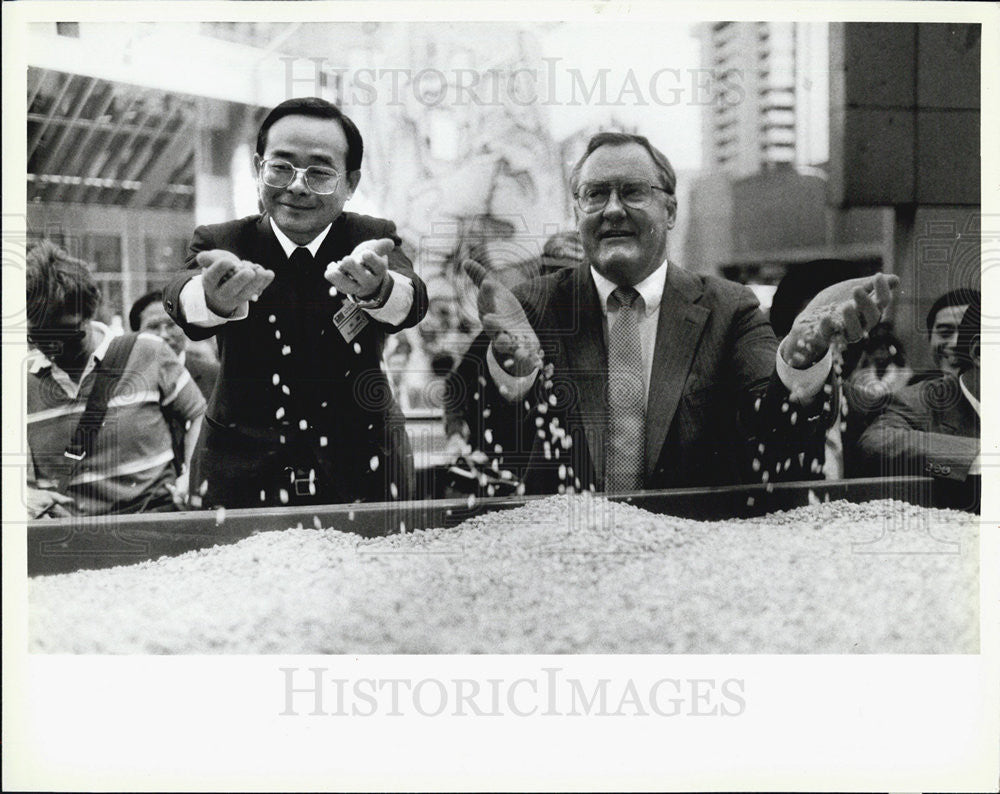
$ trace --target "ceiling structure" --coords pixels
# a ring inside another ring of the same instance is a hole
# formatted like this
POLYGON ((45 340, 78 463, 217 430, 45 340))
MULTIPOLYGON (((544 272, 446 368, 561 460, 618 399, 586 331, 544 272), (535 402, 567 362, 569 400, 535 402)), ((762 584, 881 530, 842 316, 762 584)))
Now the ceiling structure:
POLYGON ((136 208, 192 209, 194 200, 194 152, 197 111, 196 98, 92 77, 30 67, 28 73, 27 154, 27 197, 29 202, 94 204, 136 208))

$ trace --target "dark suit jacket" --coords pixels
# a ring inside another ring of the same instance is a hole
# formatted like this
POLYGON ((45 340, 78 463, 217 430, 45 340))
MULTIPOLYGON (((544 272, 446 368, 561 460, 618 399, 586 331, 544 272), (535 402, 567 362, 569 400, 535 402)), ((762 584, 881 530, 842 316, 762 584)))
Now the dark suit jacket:
POLYGON ((928 475, 962 482, 967 478, 971 464, 980 453, 980 419, 962 392, 957 378, 947 375, 933 380, 923 381, 906 387, 893 394, 884 412, 875 419, 860 438, 859 449, 871 474, 888 476, 928 475))
MULTIPOLYGON (((807 406, 788 404, 789 393, 775 374, 776 340, 750 289, 715 277, 695 275, 670 264, 660 309, 647 407, 645 447, 645 488, 669 488, 760 482, 765 471, 770 480, 808 478, 812 461, 805 458, 806 448, 822 449, 822 434, 833 410, 821 394, 807 406)), ((505 401, 486 372, 486 338, 477 339, 459 368, 473 409, 469 413, 474 440, 488 453, 501 448, 505 466, 524 477, 528 492, 554 492, 561 483, 601 489, 604 478, 606 411, 607 347, 604 316, 588 266, 567 268, 518 286, 515 290, 543 346, 546 362, 553 365, 551 378, 539 377, 525 401, 505 401), (554 418, 573 440, 569 445, 539 436, 539 417, 545 434, 554 418), (482 401, 485 413, 475 408, 482 401)))
POLYGON ((245 506, 279 503, 269 480, 287 466, 306 466, 311 461, 301 451, 308 448, 321 466, 316 475, 323 480, 329 502, 409 496, 413 473, 412 456, 399 410, 380 365, 387 334, 416 324, 427 310, 426 288, 399 247, 394 225, 388 221, 345 212, 337 218, 317 254, 311 273, 291 269, 265 215, 197 228, 187 258, 189 270, 176 276, 164 292, 164 307, 190 338, 197 340, 218 334, 221 373, 209 405, 192 483, 192 494, 208 479, 204 505, 245 506), (390 326, 370 318, 366 327, 348 344, 333 323, 333 316, 345 303, 344 295, 330 296, 330 285, 323 277, 326 265, 349 254, 361 241, 390 236, 398 246, 389 256, 390 268, 410 278, 415 296, 408 315, 400 326, 390 326), (183 315, 179 296, 183 287, 199 270, 194 258, 199 251, 220 248, 274 270, 276 278, 255 303, 251 302, 248 318, 209 328, 191 325, 183 315))

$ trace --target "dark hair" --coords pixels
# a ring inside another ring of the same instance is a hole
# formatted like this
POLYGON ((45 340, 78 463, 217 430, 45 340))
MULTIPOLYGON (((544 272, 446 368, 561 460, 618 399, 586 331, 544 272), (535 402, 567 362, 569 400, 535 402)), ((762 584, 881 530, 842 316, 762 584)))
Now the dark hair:
POLYGON ((579 176, 585 162, 594 151, 602 146, 620 146, 632 144, 640 145, 649 153, 661 175, 663 183, 661 187, 665 188, 670 196, 674 196, 676 188, 676 174, 667 157, 649 142, 646 137, 635 134, 615 132, 600 132, 591 137, 584 153, 571 171, 570 180, 571 191, 575 194, 579 183, 579 176))
POLYGON ((163 295, 161 290, 154 290, 143 295, 134 302, 129 312, 128 318, 130 327, 132 331, 139 331, 141 323, 141 316, 144 310, 150 305, 158 301, 162 301, 163 295))
POLYGON ((360 170, 363 153, 363 140, 360 132, 352 120, 333 104, 317 97, 303 97, 286 100, 274 107, 266 116, 260 126, 256 143, 256 153, 262 157, 266 148, 268 133, 271 127, 280 119, 292 115, 307 116, 338 121, 342 127, 347 143, 346 166, 347 172, 360 170))
POLYGON ((972 357, 973 341, 981 336, 981 300, 974 296, 963 316, 958 328, 958 339, 956 347, 956 354, 959 364, 959 369, 963 372, 971 368, 975 364, 972 357))
POLYGON ((841 259, 820 259, 790 265, 786 273, 781 279, 773 296, 769 314, 769 319, 776 336, 780 339, 789 333, 795 319, 807 303, 822 290, 852 275, 851 264, 841 259))
POLYGON ((92 319, 100 305, 101 294, 86 263, 70 256, 67 252, 50 241, 46 240, 29 249, 26 256, 26 309, 29 323, 37 328, 44 329, 54 320, 68 313, 81 315, 84 320, 92 319))
POLYGON ((926 331, 929 339, 931 337, 937 314, 943 309, 955 306, 969 305, 974 301, 978 302, 982 299, 979 290, 968 288, 958 288, 942 295, 934 301, 928 313, 926 331))

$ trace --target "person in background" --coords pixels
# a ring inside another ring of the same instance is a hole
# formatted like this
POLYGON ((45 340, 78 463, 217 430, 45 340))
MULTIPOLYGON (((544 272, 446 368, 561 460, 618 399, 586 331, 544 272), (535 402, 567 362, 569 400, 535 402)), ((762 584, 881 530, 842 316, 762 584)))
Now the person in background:
POLYGON ((583 247, 578 230, 572 229, 554 233, 545 242, 539 263, 542 274, 566 267, 574 267, 580 265, 584 260, 583 247))
POLYGON ((973 296, 956 329, 954 343, 949 354, 958 368, 958 376, 947 372, 934 379, 911 384, 892 394, 886 408, 863 433, 859 442, 859 450, 872 476, 903 476, 922 475, 936 478, 935 503, 941 506, 978 510, 980 490, 980 444, 981 422, 980 394, 981 368, 981 308, 979 299, 973 296))
POLYGON ((907 385, 913 374, 906 362, 905 351, 901 341, 894 334, 891 323, 882 322, 872 328, 862 346, 862 354, 857 365, 849 375, 846 392, 850 409, 870 419, 876 412, 885 406, 889 396, 907 385))
POLYGON ((521 432, 506 455, 522 460, 525 490, 538 493, 587 489, 620 492, 646 488, 727 485, 749 480, 796 479, 816 461, 804 460, 812 439, 821 435, 833 410, 827 384, 832 368, 831 341, 840 336, 853 343, 879 320, 899 279, 881 274, 837 283, 819 292, 798 316, 780 347, 751 290, 736 283, 688 272, 667 260, 667 238, 677 219, 676 176, 667 158, 642 136, 603 132, 591 138, 570 179, 585 260, 582 266, 565 268, 517 286, 513 292, 489 277, 477 262, 466 267, 479 286, 479 314, 488 340, 484 364, 490 374, 483 404, 494 423, 520 423, 521 432))
POLYGON ((911 383, 937 379, 946 373, 957 377, 960 371, 957 355, 958 335, 958 326, 965 312, 970 304, 981 300, 980 291, 972 289, 960 288, 945 293, 935 300, 927 315, 927 332, 934 369, 916 373, 911 379, 911 383))
POLYGON ((98 375, 97 371, 117 338, 107 326, 93 319, 100 302, 100 292, 86 265, 49 242, 42 242, 27 253, 26 296, 29 344, 33 349, 28 361, 27 390, 27 436, 29 451, 28 491, 29 513, 32 517, 161 511, 172 510, 185 503, 188 489, 187 474, 175 475, 169 420, 188 426, 183 450, 187 461, 192 456, 205 408, 204 398, 170 347, 157 336, 146 333, 137 334, 120 376, 106 401, 107 413, 89 453, 77 463, 67 455, 98 375))
POLYGON ((187 370, 207 401, 211 397, 219 372, 218 362, 201 355, 190 355, 188 340, 184 332, 169 316, 164 309, 162 301, 163 295, 162 290, 155 290, 145 294, 135 301, 129 312, 128 319, 131 330, 135 332, 144 331, 158 335, 173 350, 187 370))
POLYGON ((393 388, 393 394, 403 412, 426 408, 424 401, 424 394, 429 378, 429 367, 425 353, 420 347, 415 347, 406 330, 393 335, 387 341, 384 354, 385 368, 393 388))
POLYGON ((904 347, 893 331, 891 323, 883 322, 875 326, 869 333, 863 344, 858 345, 862 352, 856 366, 844 376, 843 391, 847 410, 841 425, 841 440, 844 462, 844 470, 847 476, 857 476, 864 466, 859 459, 858 448, 859 438, 876 416, 885 409, 891 395, 905 387, 914 374, 907 364, 904 347))
POLYGON ((426 288, 401 249, 394 222, 343 211, 360 182, 364 140, 354 123, 334 105, 317 97, 286 99, 269 112, 259 128, 253 162, 262 214, 196 228, 187 259, 187 270, 177 275, 164 290, 164 308, 193 341, 217 337, 222 366, 194 463, 191 493, 206 507, 242 507, 408 499, 415 486, 412 452, 402 415, 381 365, 387 336, 418 324, 427 310, 426 288))
POLYGON ((882 321, 870 330, 862 347, 862 355, 853 373, 863 380, 877 382, 888 392, 894 392, 905 386, 912 375, 912 371, 907 364, 904 345, 894 333, 892 323, 882 321))
MULTIPOLYGON (((188 341, 183 331, 166 313, 162 304, 162 291, 155 290, 140 297, 131 307, 128 317, 130 327, 133 332, 145 332, 157 335, 174 351, 207 402, 210 398, 218 375, 219 367, 217 362, 200 355, 192 355, 188 348, 188 341)), ((188 429, 183 422, 171 421, 170 425, 175 457, 175 467, 179 474, 185 474, 184 463, 187 459, 184 453, 186 436, 188 429)))

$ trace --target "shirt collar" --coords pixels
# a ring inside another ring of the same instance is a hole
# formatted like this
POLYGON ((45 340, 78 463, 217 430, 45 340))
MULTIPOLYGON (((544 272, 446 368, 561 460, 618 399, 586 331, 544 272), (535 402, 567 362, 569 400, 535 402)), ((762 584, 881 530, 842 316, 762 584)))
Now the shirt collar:
MULTIPOLYGON (((644 314, 649 315, 658 310, 664 289, 669 261, 665 260, 661 265, 642 281, 634 286, 644 301, 644 314)), ((618 285, 608 279, 591 266, 590 270, 599 296, 602 310, 606 315, 608 298, 618 285)))
POLYGON ((123 331, 119 329, 114 330, 102 323, 91 320, 91 325, 97 328, 103 335, 103 339, 92 355, 92 359, 96 361, 102 361, 111 343, 115 337, 122 335, 123 331))
MULTIPOLYGON (((112 329, 100 321, 91 320, 90 325, 102 334, 102 340, 93 353, 88 361, 87 368, 89 369, 92 362, 102 361, 112 340, 123 333, 120 329, 112 329)), ((30 371, 34 375, 46 368, 52 368, 61 372, 62 370, 41 351, 33 348, 29 355, 30 371)))
MULTIPOLYGON (((268 217, 269 223, 285 254, 288 259, 299 245, 290 239, 277 225, 272 218, 268 217)), ((332 226, 332 223, 326 226, 313 240, 304 246, 308 249, 311 255, 315 257, 319 248, 325 239, 332 226)))
POLYGON ((980 402, 971 393, 960 376, 958 379, 962 392, 976 413, 981 419, 980 402))
POLYGON ((31 365, 30 370, 32 374, 38 374, 44 369, 49 369, 52 378, 70 398, 76 399, 80 388, 89 374, 94 370, 98 362, 102 361, 113 339, 124 332, 118 328, 113 329, 102 323, 91 320, 90 325, 104 336, 102 340, 90 357, 78 381, 74 382, 64 370, 39 351, 35 351, 36 355, 31 365))

